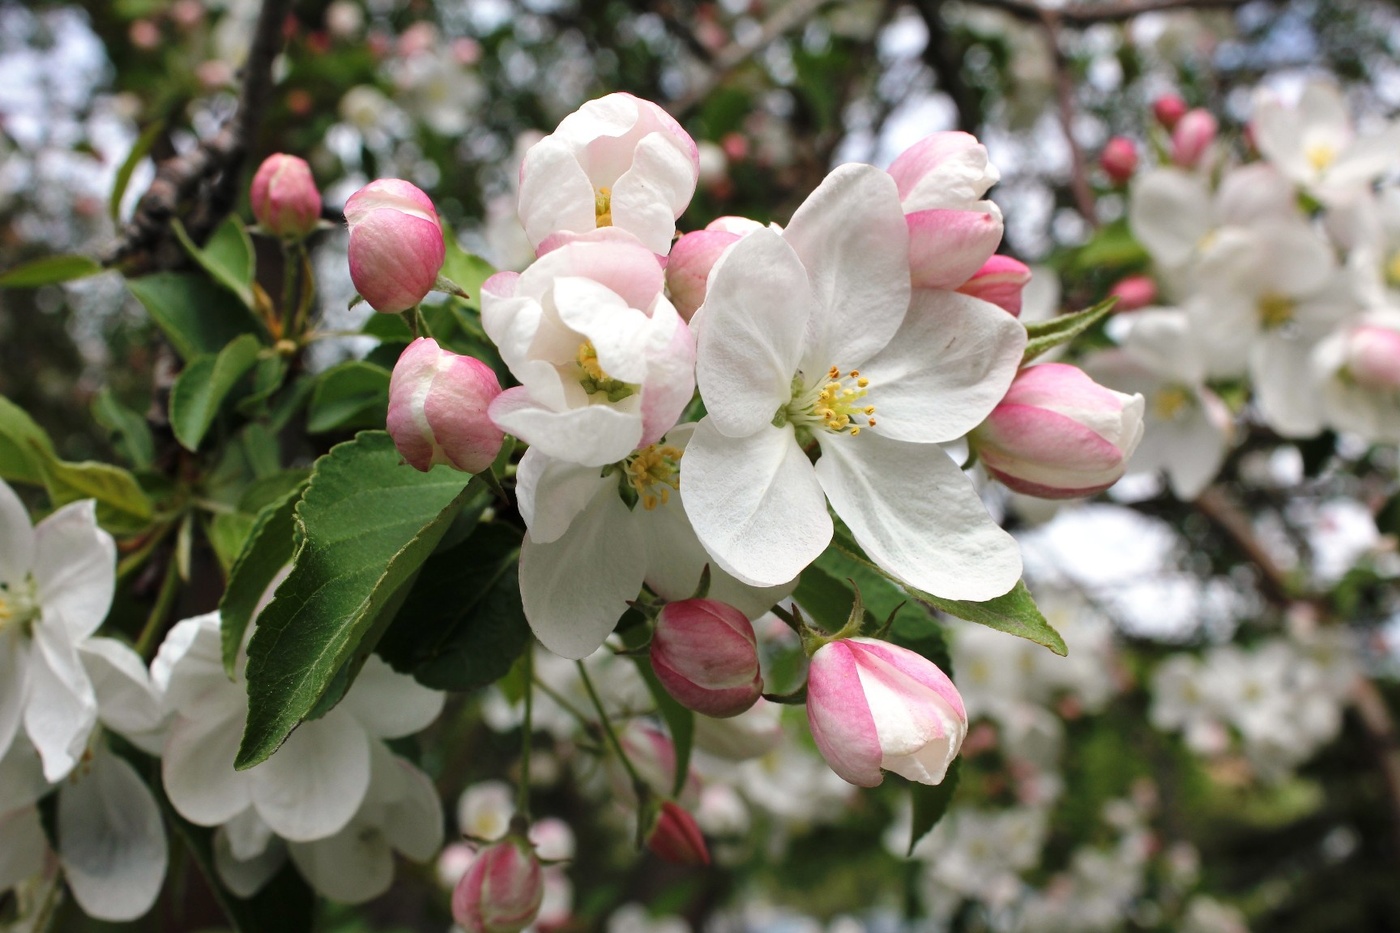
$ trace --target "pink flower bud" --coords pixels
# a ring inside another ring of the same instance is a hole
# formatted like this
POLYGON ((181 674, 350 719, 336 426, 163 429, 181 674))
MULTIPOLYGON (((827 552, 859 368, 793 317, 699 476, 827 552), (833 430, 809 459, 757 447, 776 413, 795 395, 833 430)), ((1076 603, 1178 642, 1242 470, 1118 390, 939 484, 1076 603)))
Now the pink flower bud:
POLYGON ((1400 389, 1400 332, 1384 327, 1364 323, 1353 328, 1347 342, 1346 371, 1357 384, 1367 389, 1386 391, 1400 389))
POLYGON ((986 470, 1014 491, 1042 498, 1055 499, 1088 496, 1106 489, 1120 478, 1143 433, 1144 400, 1141 395, 1127 395, 1100 386, 1075 366, 1051 363, 1028 367, 1018 374, 1004 399, 970 437, 986 470))
POLYGON ((1134 141, 1122 136, 1114 136, 1106 144, 1100 155, 1100 164, 1104 171, 1115 185, 1122 185, 1131 179, 1138 165, 1138 153, 1134 141))
POLYGON ((923 784, 939 784, 960 748, 967 731, 967 713, 955 685, 935 664, 913 651, 877 639, 851 638, 829 642, 814 653, 809 666, 807 708, 809 724, 818 749, 836 774, 852 784, 870 787, 883 782, 882 768, 923 784))
POLYGON ((541 864, 527 841, 514 838, 507 838, 482 849, 455 889, 452 898, 452 913, 455 921, 468 933, 517 933, 532 924, 540 911, 544 890, 541 864))
POLYGON ((1189 111, 1180 118, 1172 133, 1171 156, 1173 163, 1184 168, 1195 168, 1214 140, 1217 132, 1217 122, 1214 116, 1206 110, 1198 108, 1189 111))
POLYGON ((688 709, 715 718, 736 716, 753 706, 763 691, 755 635, 749 619, 737 609, 725 603, 709 599, 689 599, 668 603, 659 614, 650 648, 650 658, 657 677, 670 695, 688 709))
POLYGON ((1134 311, 1150 305, 1157 299, 1157 288, 1155 282, 1150 276, 1135 275, 1126 277, 1114 285, 1109 292, 1109 296, 1119 299, 1114 307, 1114 312, 1134 311))
POLYGON ((1160 124, 1170 131, 1174 128, 1188 109, 1186 102, 1178 95, 1174 93, 1168 93, 1160 96, 1153 102, 1152 107, 1154 115, 1160 124))
POLYGON ((321 215, 322 201, 308 163, 295 156, 279 153, 270 156, 262 162, 252 181, 250 195, 253 214, 263 228, 276 236, 298 239, 305 237, 315 229, 321 215))
POLYGON ((349 260, 351 278, 359 294, 378 312, 395 313, 412 308, 434 287, 445 258, 445 243, 434 207, 427 195, 410 183, 399 179, 379 179, 357 191, 346 203, 345 214, 350 229, 349 260))
POLYGON ((676 864, 694 866, 710 864, 710 859, 707 847, 697 823, 690 813, 672 801, 664 801, 661 806, 656 823, 646 843, 653 853, 665 860, 676 864))
POLYGON ((684 234, 674 245, 666 266, 666 282, 669 295, 678 312, 688 322, 704 301, 709 273, 720 256, 728 246, 740 239, 739 234, 707 229, 684 234))
POLYGON ((402 353, 391 375, 387 427, 400 453, 415 469, 426 471, 436 464, 448 464, 464 472, 477 473, 488 468, 500 451, 505 436, 488 417, 487 408, 502 391, 495 373, 481 361, 444 350, 431 338, 418 338, 402 353))
POLYGON ((958 288, 958 292, 995 304, 1014 316, 1019 316, 1022 306, 1022 291, 1031 280, 1031 270, 1024 264, 1008 256, 992 255, 975 274, 958 288))

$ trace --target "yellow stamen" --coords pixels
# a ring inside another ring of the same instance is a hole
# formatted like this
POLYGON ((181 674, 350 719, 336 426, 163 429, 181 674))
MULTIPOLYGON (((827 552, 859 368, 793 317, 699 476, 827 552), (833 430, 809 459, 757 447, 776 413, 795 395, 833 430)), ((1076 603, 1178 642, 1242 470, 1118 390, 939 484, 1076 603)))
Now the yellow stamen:
POLYGON ((808 388, 801 375, 794 379, 792 401, 780 411, 774 423, 790 422, 800 427, 821 428, 837 433, 847 433, 857 437, 863 427, 874 427, 875 406, 861 403, 868 393, 869 380, 853 369, 844 373, 838 366, 832 365, 826 373, 826 380, 817 386, 808 388))
POLYGON ((669 502, 670 491, 679 489, 680 462, 684 452, 680 449, 669 445, 655 444, 637 452, 624 463, 628 482, 636 493, 644 508, 649 511, 669 502))
POLYGON ((1191 403, 1191 395, 1186 387, 1179 385, 1168 385, 1159 390, 1152 398, 1152 408, 1156 417, 1165 421, 1175 420, 1191 403))
POLYGON ((1259 297, 1256 306, 1260 321, 1265 329, 1276 329, 1289 323, 1294 319, 1295 309, 1295 304, 1293 300, 1285 296, 1274 293, 1265 293, 1259 297))
POLYGON ((1400 250, 1397 250, 1385 267, 1385 275, 1387 282, 1391 287, 1400 288, 1400 250))
POLYGON ((597 358, 596 350, 590 341, 586 341, 580 345, 576 355, 576 363, 578 367, 578 381, 588 395, 604 394, 610 402, 617 402, 634 394, 637 390, 635 386, 616 379, 607 373, 601 366, 597 358))
POLYGON ((607 187, 599 187, 595 193, 595 208, 596 226, 600 228, 612 225, 611 200, 611 189, 607 187))
POLYGON ((1320 142, 1315 142, 1306 146, 1305 151, 1305 156, 1309 164, 1315 171, 1320 173, 1326 170, 1336 159, 1338 154, 1335 148, 1328 143, 1320 142))

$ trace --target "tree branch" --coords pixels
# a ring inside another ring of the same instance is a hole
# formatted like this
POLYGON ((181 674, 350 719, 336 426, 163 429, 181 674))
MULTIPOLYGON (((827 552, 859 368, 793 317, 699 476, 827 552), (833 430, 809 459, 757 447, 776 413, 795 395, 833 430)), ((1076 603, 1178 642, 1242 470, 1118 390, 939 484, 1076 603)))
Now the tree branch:
POLYGON ((961 52, 955 45, 941 15, 942 0, 915 0, 913 5, 925 23, 929 38, 922 52, 922 59, 934 73, 938 86, 951 99, 957 114, 957 129, 976 135, 982 116, 981 103, 976 93, 964 80, 961 70, 961 52))
POLYGON ((217 133, 188 154, 171 157, 158 165, 155 179, 138 203, 132 218, 120 232, 117 242, 100 257, 105 266, 121 266, 128 272, 140 272, 178 264, 182 253, 171 235, 170 221, 180 215, 192 237, 198 242, 233 208, 242 165, 259 121, 270 100, 273 86, 272 63, 282 45, 282 27, 293 0, 263 0, 243 74, 238 111, 217 133))
POLYGON ((973 3, 1002 10, 1017 18, 1030 23, 1043 23, 1046 13, 1053 13, 1065 26, 1080 27, 1099 23, 1124 21, 1146 13, 1191 9, 1235 9, 1247 0, 1114 0, 1098 3, 1076 3, 1052 9, 1031 0, 968 0, 973 3))

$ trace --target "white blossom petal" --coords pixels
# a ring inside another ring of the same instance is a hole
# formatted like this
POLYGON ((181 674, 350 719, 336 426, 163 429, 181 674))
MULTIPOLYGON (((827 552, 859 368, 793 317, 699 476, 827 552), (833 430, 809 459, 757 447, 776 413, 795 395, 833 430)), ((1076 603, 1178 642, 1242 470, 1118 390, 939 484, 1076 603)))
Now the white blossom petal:
POLYGON ((446 694, 420 685, 409 675, 398 673, 377 656, 371 654, 339 707, 357 720, 371 737, 386 739, 407 736, 426 728, 441 712, 446 694))
POLYGON ((559 140, 545 138, 529 149, 522 164, 520 180, 520 218, 532 247, 537 247, 549 235, 560 230, 583 232, 597 228, 593 185, 571 148, 559 140))
POLYGON ((382 831, 387 842, 409 859, 421 863, 430 860, 442 846, 444 835, 444 818, 442 802, 430 778, 410 763, 394 755, 381 745, 376 762, 376 780, 380 780, 379 771, 393 769, 394 794, 383 801, 382 831))
POLYGON ((34 574, 45 615, 54 612, 61 616, 75 639, 92 634, 106 617, 115 589, 116 547, 111 535, 97 527, 94 500, 85 500, 62 507, 35 527, 34 574))
POLYGON ((815 471, 837 514, 844 520, 863 549, 877 565, 915 587, 944 598, 983 601, 1008 593, 1021 576, 1021 559, 1016 541, 989 517, 969 479, 937 445, 908 444, 864 432, 858 437, 831 434, 821 437, 822 453, 815 471))
POLYGON ((100 746, 90 763, 76 781, 64 787, 58 802, 58 850, 68 884, 82 910, 94 918, 115 921, 133 920, 149 911, 161 889, 168 860, 167 840, 158 805, 148 787, 130 764, 100 746))
POLYGON ((833 533, 820 484, 791 427, 766 427, 750 437, 726 437, 707 418, 698 425, 684 455, 681 499, 697 535, 719 566, 742 581, 757 586, 780 586, 793 579, 825 549, 833 533))
POLYGON ((156 737, 154 748, 148 747, 152 736, 161 730, 164 720, 160 699, 151 681, 150 675, 140 656, 131 648, 115 639, 94 637, 86 640, 79 646, 79 655, 91 680, 97 702, 99 719, 106 726, 141 744, 144 749, 158 755, 164 736, 156 737))
POLYGON ((28 513, 18 496, 8 484, 0 480, 0 584, 11 585, 23 582, 33 567, 35 533, 28 513))
POLYGON ((288 850, 293 862, 306 880, 317 892, 334 901, 350 904, 363 903, 386 892, 392 883, 394 869, 392 851, 380 828, 355 821, 333 836, 315 841, 289 843, 288 850))
POLYGON ((1169 267, 1180 266, 1187 262, 1211 227, 1211 194, 1204 180, 1193 174, 1169 167, 1140 173, 1130 187, 1129 218, 1132 231, 1159 264, 1169 267))
POLYGON ((43 869, 48 849, 47 841, 36 807, 27 806, 8 812, 0 812, 0 892, 35 876, 43 869))
POLYGON ((240 859, 234 854, 228 827, 220 827, 215 833, 213 845, 214 866, 221 882, 234 896, 246 899, 257 893, 280 869, 287 859, 287 849, 285 843, 275 838, 259 853, 247 859, 240 859))
POLYGON ((616 486, 616 477, 600 476, 599 469, 548 456, 537 448, 531 446, 522 457, 517 470, 517 495, 520 511, 532 539, 539 544, 551 543, 563 535, 578 514, 584 510, 595 497, 616 486))
MULTIPOLYGON (((23 721, 27 682, 28 650, 16 631, 0 632, 0 758, 4 757, 11 747, 23 721)), ((0 805, 0 812, 6 809, 0 805)))
POLYGON ((669 253, 675 229, 675 221, 693 196, 697 180, 695 167, 691 159, 677 147, 676 141, 658 132, 647 135, 636 146, 631 167, 619 177, 611 189, 611 207, 613 224, 637 236, 650 249, 661 256, 669 253))
POLYGON ((97 718, 97 706, 95 694, 70 637, 70 632, 55 620, 46 618, 34 625, 28 669, 29 685, 24 717, 26 731, 43 759, 45 776, 50 782, 56 782, 68 774, 80 759, 97 718))
POLYGON ((39 800, 50 789, 50 784, 44 778, 41 762, 36 751, 28 740, 22 740, 15 743, 0 759, 0 814, 28 806, 39 800))
MULTIPOLYGON (((642 436, 643 427, 639 413, 616 405, 593 405, 562 411, 546 408, 518 390, 506 390, 490 406, 490 416, 499 428, 524 440, 551 456, 588 466, 598 467, 620 461, 635 449, 642 436)), ((633 402, 634 396, 623 403, 633 402)))
POLYGON ((252 772, 235 770, 234 765, 242 734, 242 710, 234 710, 235 715, 221 716, 204 715, 195 720, 177 716, 168 735, 162 759, 162 779, 166 794, 176 811, 187 820, 201 826, 216 826, 233 818, 252 804, 252 772))
POLYGON ((340 831, 353 816, 366 795, 370 778, 370 740, 352 716, 337 707, 319 719, 302 723, 270 758, 246 772, 252 779, 252 801, 260 816, 280 835, 290 841, 321 839, 340 831))

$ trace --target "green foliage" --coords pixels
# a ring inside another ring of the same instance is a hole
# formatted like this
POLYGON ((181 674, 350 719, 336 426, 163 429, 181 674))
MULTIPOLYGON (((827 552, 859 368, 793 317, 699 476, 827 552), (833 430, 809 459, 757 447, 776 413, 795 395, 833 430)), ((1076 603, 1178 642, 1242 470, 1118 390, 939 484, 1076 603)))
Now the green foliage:
POLYGON ((261 616, 248 650, 249 714, 236 768, 247 769, 271 756, 300 721, 310 715, 344 669, 346 688, 387 624, 385 610, 408 594, 407 586, 481 483, 470 486, 462 474, 442 466, 424 474, 402 464, 390 437, 384 432, 364 432, 316 461, 308 488, 295 509, 295 521, 303 537, 295 555, 294 568, 261 616))
POLYGON ((133 466, 139 469, 150 469, 155 457, 155 444, 150 428, 143 416, 121 403, 110 389, 104 385, 93 398, 92 413, 95 421, 107 431, 117 453, 133 466))
POLYGON ((184 249, 214 280, 237 296, 243 305, 250 309, 254 308, 252 286, 254 275, 254 258, 252 242, 241 220, 235 215, 230 215, 214 231, 202 248, 194 243, 178 219, 172 220, 172 228, 184 249))
POLYGON ((227 397, 257 361, 262 344, 250 333, 236 338, 216 354, 205 354, 190 360, 175 382, 170 395, 170 423, 177 440, 187 450, 196 451, 227 397))
POLYGON ((89 257, 80 255, 59 255, 45 257, 28 262, 0 274, 0 287, 21 288, 32 288, 71 281, 92 276, 105 271, 99 262, 89 257))
POLYGON ((181 357, 187 361, 206 354, 216 354, 241 334, 252 334, 266 340, 265 329, 235 296, 202 274, 163 272, 127 280, 128 287, 141 303, 181 357))
POLYGON ((379 427, 386 422, 390 370, 368 362, 349 361, 328 369, 317 378, 311 394, 307 419, 307 430, 312 433, 379 427))
POLYGON ((1057 316, 1049 320, 1026 325, 1029 340, 1023 355, 1022 366, 1058 346, 1068 343, 1085 333, 1109 313, 1116 302, 1116 298, 1109 298, 1089 308, 1069 314, 1057 316))
POLYGON ((912 853, 919 841, 933 829, 946 813, 958 786, 962 761, 959 757, 952 762, 942 782, 938 785, 910 784, 913 818, 908 853, 912 853))
POLYGON ((55 508, 69 503, 90 498, 96 500, 98 523, 108 531, 118 535, 136 533, 149 527, 154 513, 153 504, 134 477, 129 472, 113 465, 95 461, 72 463, 61 461, 49 451, 40 449, 40 453, 45 485, 55 508))
POLYGON ((22 409, 6 398, 0 397, 0 478, 11 481, 40 485, 45 484, 44 461, 46 456, 53 456, 53 445, 47 433, 22 409))
POLYGON ((136 168, 149 153, 152 147, 165 130, 164 121, 157 120, 149 125, 138 137, 127 157, 119 167, 115 176, 112 191, 109 197, 108 209, 110 218, 115 222, 119 221, 121 204, 131 177, 136 168))
POLYGON ((234 676, 236 661, 248 625, 259 600, 279 571, 292 560, 294 547, 294 512, 304 487, 300 485, 261 509, 246 536, 246 540, 228 575, 228 582, 220 602, 222 653, 223 666, 230 677, 234 676))

